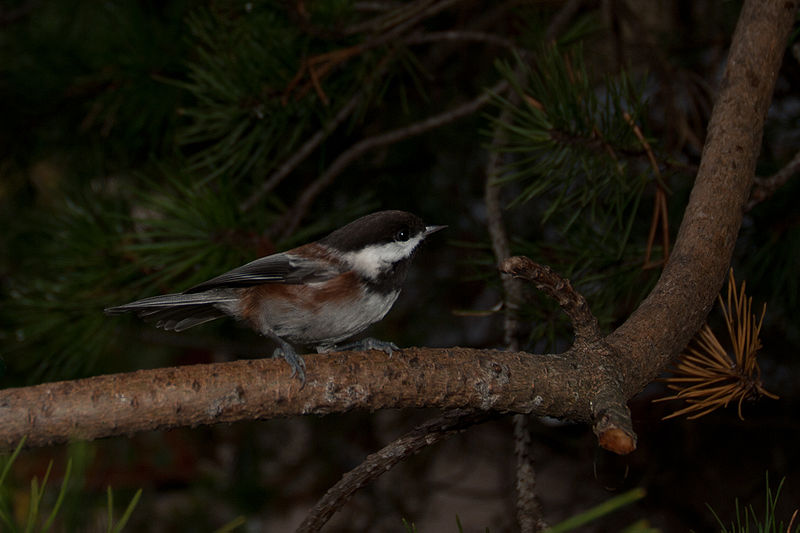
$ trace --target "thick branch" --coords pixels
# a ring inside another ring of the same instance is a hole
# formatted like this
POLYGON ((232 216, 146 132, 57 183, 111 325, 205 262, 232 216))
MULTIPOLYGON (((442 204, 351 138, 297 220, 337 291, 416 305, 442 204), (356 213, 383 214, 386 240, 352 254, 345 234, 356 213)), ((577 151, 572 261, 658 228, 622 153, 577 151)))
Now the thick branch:
POLYGON ((607 338, 608 343, 620 353, 627 365, 623 394, 630 396, 641 390, 689 341, 702 324, 722 284, 728 269, 741 222, 743 209, 748 196, 760 147, 764 121, 787 40, 797 9, 796 2, 780 0, 746 0, 734 34, 720 91, 712 113, 700 166, 673 252, 655 288, 628 320, 607 338))
POLYGON ((407 348, 388 358, 381 352, 346 352, 306 355, 307 381, 303 388, 282 359, 249 360, 149 370, 0 390, 0 450, 10 450, 27 434, 27 446, 42 446, 74 439, 93 439, 150 430, 310 414, 324 414, 349 410, 411 407, 468 408, 547 415, 588 422, 593 421, 592 402, 614 377, 611 373, 614 365, 600 357, 575 351, 557 355, 534 356, 524 352, 489 351, 461 348, 439 349, 407 348))

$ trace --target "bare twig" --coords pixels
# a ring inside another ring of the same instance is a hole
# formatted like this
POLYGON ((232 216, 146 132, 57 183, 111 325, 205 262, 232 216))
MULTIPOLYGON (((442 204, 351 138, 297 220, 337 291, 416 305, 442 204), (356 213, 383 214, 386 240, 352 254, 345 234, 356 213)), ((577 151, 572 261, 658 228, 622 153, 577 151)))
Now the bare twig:
POLYGON ((517 414, 513 416, 514 434, 514 450, 516 462, 515 478, 517 521, 521 533, 534 533, 547 528, 542 516, 541 506, 536 489, 536 472, 534 460, 532 453, 531 430, 531 419, 529 415, 517 414))
MULTIPOLYGON (((359 141, 337 157, 324 173, 307 187, 292 207, 284 216, 281 221, 273 226, 271 233, 281 238, 291 235, 297 228, 313 202, 319 194, 333 182, 338 175, 354 161, 373 148, 394 143, 413 136, 418 135, 446 124, 473 113, 485 104, 490 99, 490 92, 485 92, 474 99, 449 110, 416 123, 359 141)), ((501 91, 508 85, 504 79, 493 86, 490 90, 494 92, 501 91)))
POLYGON ((515 48, 515 43, 508 39, 498 35, 485 32, 464 30, 455 30, 453 31, 442 31, 413 34, 403 39, 404 44, 421 44, 442 41, 471 41, 509 48, 515 48))
POLYGON ((353 9, 358 12, 383 12, 398 8, 403 3, 397 0, 385 1, 358 1, 353 3, 353 9))
POLYGON ((660 184, 657 184, 656 192, 654 198, 653 212, 642 269, 645 270, 663 266, 669 258, 669 235, 668 208, 666 198, 666 192, 660 184), (663 256, 661 260, 655 261, 651 260, 652 254, 652 249, 655 242, 656 233, 659 226, 662 230, 661 241, 662 239, 662 250, 663 256))
POLYGON ((359 103, 363 101, 364 95, 363 91, 357 91, 353 96, 339 111, 331 121, 327 123, 314 134, 261 184, 259 188, 243 202, 240 205, 240 211, 248 211, 260 202, 266 194, 272 190, 284 179, 304 160, 349 116, 353 113, 359 103))
POLYGON ((572 19, 578 12, 584 0, 568 0, 554 17, 551 21, 545 34, 545 40, 548 42, 554 41, 558 36, 565 29, 572 19))
POLYGON ((351 26, 343 31, 347 35, 365 32, 370 32, 382 42, 395 38, 402 33, 419 22, 457 3, 462 0, 419 0, 412 2, 398 4, 398 8, 371 19, 351 26))
POLYGON ((337 66, 342 64, 352 57, 362 54, 365 49, 361 44, 337 49, 310 57, 304 60, 295 76, 286 87, 281 104, 286 105, 290 95, 294 93, 296 99, 300 99, 313 88, 324 105, 328 106, 330 101, 323 89, 321 83, 321 78, 325 76, 337 66), (307 73, 310 81, 300 87, 300 83, 307 73))
MULTIPOLYGON (((487 212, 487 227, 496 261, 498 265, 510 256, 510 245, 504 225, 498 180, 500 171, 500 150, 507 136, 506 130, 502 125, 510 120, 510 112, 506 108, 499 118, 499 123, 495 129, 487 166, 484 196, 487 212)), ((504 343, 507 349, 514 351, 519 350, 519 326, 518 311, 522 301, 523 287, 521 282, 506 274, 501 274, 504 296, 505 311, 504 330, 504 343)))
MULTIPOLYGON (((351 115, 364 100, 366 96, 366 90, 357 91, 351 98, 337 113, 331 121, 326 124, 304 142, 302 146, 268 177, 255 192, 240 204, 240 211, 248 211, 260 202, 264 196, 276 187, 327 138, 331 135, 334 130, 351 115)), ((365 83, 370 84, 372 80, 380 78, 388 66, 390 59, 387 55, 379 64, 365 83)))
POLYGON ((750 198, 745 206, 745 212, 749 211, 758 204, 770 197, 791 178, 800 172, 800 152, 798 152, 789 163, 772 176, 766 178, 756 177, 754 180, 754 185, 751 191, 750 198))
POLYGON ((316 532, 343 506, 356 491, 388 471, 401 461, 427 447, 442 441, 474 425, 482 423, 500 415, 492 413, 457 409, 449 411, 415 428, 375 453, 371 454, 357 467, 344 475, 341 480, 328 490, 309 513, 298 528, 297 532, 316 532))
POLYGON ((500 266, 501 271, 533 283, 537 288, 556 300, 562 309, 571 320, 575 333, 575 345, 582 346, 593 344, 601 340, 597 319, 592 313, 584 297, 575 290, 568 279, 562 277, 547 266, 539 264, 525 257, 518 256, 507 259, 500 266))
MULTIPOLYGON (((517 497, 517 520, 521 533, 532 533, 541 530, 541 509, 536 495, 535 470, 531 449, 530 428, 529 416, 518 414, 513 417, 516 466, 515 472, 517 497)), ((510 256, 510 245, 503 221, 498 179, 500 172, 500 150, 506 141, 507 131, 504 125, 510 121, 510 110, 506 107, 502 112, 495 128, 487 166, 484 195, 487 211, 487 225, 496 261, 500 264, 510 256)), ((510 275, 501 273, 505 311, 504 320, 504 341, 507 349, 514 351, 519 350, 519 309, 522 303, 523 287, 522 282, 510 275)), ((511 96, 513 104, 519 101, 519 96, 514 91, 511 96)))

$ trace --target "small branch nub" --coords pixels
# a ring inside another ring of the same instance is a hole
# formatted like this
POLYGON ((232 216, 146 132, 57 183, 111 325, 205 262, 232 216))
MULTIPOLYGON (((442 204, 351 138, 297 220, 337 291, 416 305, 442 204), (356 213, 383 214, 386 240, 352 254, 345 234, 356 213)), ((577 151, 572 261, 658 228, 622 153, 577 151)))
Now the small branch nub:
POLYGON ((573 288, 569 280, 556 273, 548 266, 539 264, 526 257, 520 256, 514 256, 503 261, 499 267, 500 271, 532 283, 540 290, 557 301, 559 305, 569 318, 575 331, 575 346, 592 344, 600 340, 601 336, 596 318, 592 313, 584 297, 573 288))

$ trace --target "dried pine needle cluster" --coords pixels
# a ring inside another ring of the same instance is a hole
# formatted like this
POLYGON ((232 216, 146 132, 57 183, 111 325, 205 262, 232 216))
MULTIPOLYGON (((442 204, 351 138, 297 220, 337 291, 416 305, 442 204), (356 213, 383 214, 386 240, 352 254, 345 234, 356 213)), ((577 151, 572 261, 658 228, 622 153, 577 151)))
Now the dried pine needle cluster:
POLYGON ((686 415, 688 419, 696 419, 738 400, 738 416, 742 419, 742 403, 745 399, 766 396, 775 400, 779 397, 763 389, 756 355, 761 346, 759 335, 766 309, 765 303, 759 320, 752 312, 752 298, 746 298, 744 281, 738 292, 732 268, 729 275, 727 303, 719 295, 719 299, 731 342, 733 357, 726 351, 706 323, 688 346, 688 351, 683 353, 673 371, 674 375, 665 379, 669 388, 678 392, 673 395, 655 401, 682 399, 689 405, 663 418, 665 419, 686 415))

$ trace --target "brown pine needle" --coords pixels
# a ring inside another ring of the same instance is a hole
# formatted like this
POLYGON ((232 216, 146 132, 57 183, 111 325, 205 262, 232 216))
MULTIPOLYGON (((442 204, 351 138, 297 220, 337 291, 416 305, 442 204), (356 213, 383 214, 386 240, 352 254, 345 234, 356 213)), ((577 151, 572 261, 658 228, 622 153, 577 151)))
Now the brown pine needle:
POLYGON ((704 325, 681 356, 673 369, 674 375, 664 380, 670 390, 678 391, 673 395, 653 400, 660 401, 683 399, 687 405, 663 418, 667 419, 686 415, 688 420, 696 419, 736 401, 739 418, 743 420, 742 407, 744 400, 763 396, 778 400, 778 396, 765 390, 762 383, 757 358, 758 351, 762 346, 759 336, 766 310, 766 303, 758 319, 752 312, 752 298, 747 298, 745 282, 738 288, 731 268, 725 301, 720 294, 718 299, 731 343, 733 355, 727 352, 708 325, 704 325))
POLYGON ((653 217, 647 243, 646 253, 642 269, 645 270, 662 266, 669 259, 670 247, 668 209, 665 190, 662 183, 660 169, 651 147, 644 136, 641 130, 629 113, 625 112, 623 116, 631 127, 635 135, 643 147, 656 177, 657 187, 654 199, 653 217), (655 242, 657 227, 661 226, 661 235, 663 259, 656 261, 651 261, 652 248, 655 242))

